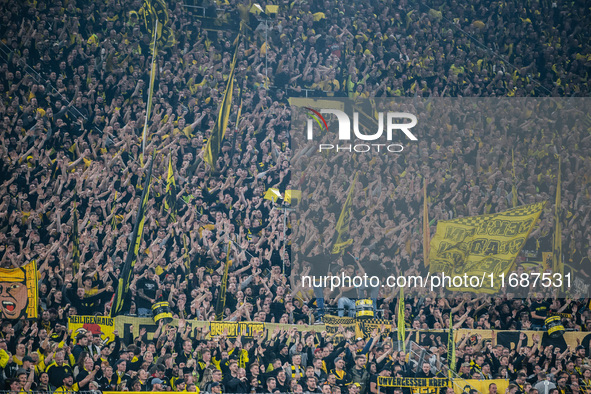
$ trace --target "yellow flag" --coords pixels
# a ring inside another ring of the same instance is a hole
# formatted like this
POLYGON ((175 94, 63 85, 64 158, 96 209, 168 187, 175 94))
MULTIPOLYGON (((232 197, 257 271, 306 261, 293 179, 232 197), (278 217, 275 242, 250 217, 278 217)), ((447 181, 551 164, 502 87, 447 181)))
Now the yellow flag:
POLYGON ((498 278, 501 273, 507 274, 513 266, 515 259, 525 243, 546 202, 541 202, 518 207, 501 213, 461 218, 438 222, 436 234, 431 242, 429 258, 430 262, 430 271, 433 276, 444 272, 447 276, 454 275, 483 278, 477 289, 463 282, 461 286, 448 288, 455 291, 465 291, 492 294, 500 290, 501 282, 498 278), (489 275, 494 274, 493 281, 489 275))
POLYGON ((402 341, 402 351, 406 352, 405 345, 405 337, 406 339, 405 330, 405 303, 404 292, 403 287, 400 287, 399 303, 398 312, 398 323, 397 327, 398 341, 402 341))
POLYGON ((156 18, 155 22, 156 28, 153 33, 153 46, 151 67, 150 76, 150 81, 148 89, 148 100, 146 110, 146 114, 144 122, 144 126, 142 136, 142 159, 141 161, 143 165, 143 154, 145 150, 147 139, 148 122, 150 118, 153 95, 154 82, 155 78, 156 68, 155 64, 156 52, 156 45, 157 31, 158 21, 156 18))
POLYGON ((155 160, 155 150, 147 173, 142 194, 135 222, 130 244, 128 250, 126 259, 119 279, 117 288, 110 313, 110 317, 114 317, 126 311, 129 311, 131 304, 131 297, 128 296, 129 292, 129 287, 132 281, 133 271, 137 260, 139 249, 143 235, 143 230, 145 222, 145 213, 149 197, 153 164, 155 160))
POLYGON ((281 199, 281 194, 279 190, 280 189, 273 188, 269 188, 266 192, 264 196, 264 200, 265 199, 273 201, 277 201, 280 197, 281 199))
MULTIPOLYGON (((205 147, 205 152, 204 159, 209 165, 212 172, 215 170, 217 161, 225 134, 231 109, 234 80, 234 75, 238 51, 240 44, 240 39, 236 47, 226 88, 219 112, 217 120, 212 131, 211 137, 209 138, 205 147)), ((241 33, 239 33, 239 37, 241 37, 241 33)))
POLYGON ((561 218, 561 159, 559 158, 558 174, 557 181, 556 195, 555 206, 555 226, 553 244, 553 272, 563 274, 564 269, 564 265, 562 263, 562 241, 561 218))
POLYGON ((219 296, 216 305, 215 320, 219 321, 223 320, 225 307, 227 285, 229 268, 232 263, 229 258, 231 249, 231 241, 228 242, 228 248, 225 265, 224 272, 222 279, 221 287, 219 296))
POLYGON ((333 246, 332 254, 338 254, 344 251, 345 248, 354 241, 350 238, 349 227, 352 205, 352 200, 357 179, 358 173, 356 173, 355 177, 351 186, 348 193, 347 198, 344 204, 339 218, 336 227, 337 234, 337 238, 333 246))
POLYGON ((424 179, 423 196, 424 203, 423 210, 423 242, 424 266, 427 267, 429 266, 429 257, 430 239, 431 241, 430 234, 429 217, 428 212, 427 189, 427 178, 424 179))
POLYGON ((319 21, 323 19, 325 19, 326 15, 322 12, 317 12, 313 14, 313 19, 315 22, 319 21))
POLYGON ((291 204, 292 200, 301 200, 301 191, 299 190, 294 190, 288 189, 290 190, 286 190, 285 195, 285 202, 288 202, 286 203, 291 204))
MULTIPOLYGON (((455 372, 456 365, 455 346, 455 340, 453 332, 453 315, 450 309, 449 323, 448 344, 448 362, 449 370, 455 372)), ((451 378, 451 373, 450 376, 451 378)))
POLYGON ((170 213, 174 220, 176 213, 176 202, 177 196, 176 183, 173 170, 172 163, 172 156, 169 156, 168 174, 167 175, 166 196, 164 200, 164 205, 166 210, 170 212, 170 213))

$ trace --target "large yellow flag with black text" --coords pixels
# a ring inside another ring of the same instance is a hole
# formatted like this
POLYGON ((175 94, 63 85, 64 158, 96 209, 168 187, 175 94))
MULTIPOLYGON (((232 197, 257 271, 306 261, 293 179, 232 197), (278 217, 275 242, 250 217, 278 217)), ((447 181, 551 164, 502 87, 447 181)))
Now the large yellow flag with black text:
POLYGON ((36 261, 33 260, 29 263, 18 268, 10 269, 0 268, 0 319, 17 320, 23 318, 30 319, 38 317, 37 309, 38 303, 38 281, 36 261))
POLYGON ((213 128, 212 133, 205 146, 204 159, 209 165, 212 171, 214 172, 221 149, 226 130, 231 109, 233 91, 234 87, 234 79, 235 69, 238 51, 240 44, 241 33, 239 33, 235 51, 225 92, 222 101, 216 123, 213 128))
POLYGON ((145 216, 151 183, 152 170, 155 159, 155 153, 154 153, 147 172, 145 180, 139 208, 137 213, 131 240, 124 265, 119 279, 110 314, 110 317, 114 317, 124 312, 129 311, 131 304, 131 298, 129 292, 129 287, 131 283, 134 268, 137 261, 139 249, 142 239, 145 220, 145 216))
POLYGON ((444 273, 448 276, 474 276, 485 279, 478 288, 467 286, 448 288, 448 290, 474 292, 491 294, 497 292, 501 285, 499 278, 500 273, 507 274, 514 265, 514 261, 524 245, 546 202, 540 202, 511 209, 500 213, 471 217, 467 217, 438 222, 436 233, 431 242, 429 259, 431 274, 444 273))
POLYGON ((349 227, 352 205, 352 200, 354 192, 358 174, 357 172, 348 193, 347 198, 344 204, 339 218, 336 227, 337 234, 337 238, 333 246, 332 254, 338 254, 343 252, 348 245, 352 244, 353 240, 350 238, 349 227))

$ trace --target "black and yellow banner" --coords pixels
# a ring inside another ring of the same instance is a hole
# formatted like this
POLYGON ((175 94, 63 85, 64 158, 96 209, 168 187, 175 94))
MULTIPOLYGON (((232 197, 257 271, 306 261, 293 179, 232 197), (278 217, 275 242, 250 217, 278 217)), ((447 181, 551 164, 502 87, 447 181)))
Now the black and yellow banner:
POLYGON ((356 173, 355 177, 350 187, 346 200, 344 204, 336 226, 337 238, 333 246, 332 254, 338 254, 344 252, 344 251, 348 245, 352 244, 353 241, 350 237, 349 228, 351 213, 352 204, 352 200, 354 192, 357 179, 358 173, 356 173))
POLYGON ((402 345, 402 350, 406 352, 406 346, 405 341, 406 337, 405 333, 406 329, 405 316, 405 305, 404 288, 400 287, 399 299, 398 306, 397 327, 398 341, 400 341, 402 345))
MULTIPOLYGON (((454 275, 482 276, 491 274, 498 275, 502 273, 508 274, 513 265, 515 259, 525 243, 546 202, 541 202, 518 207, 501 213, 462 218, 438 222, 436 233, 430 244, 430 273, 444 273, 449 276, 454 275)), ((500 281, 494 282, 495 288, 490 287, 490 283, 485 281, 480 289, 469 287, 454 287, 449 290, 476 292, 492 294, 500 289, 500 281)))
POLYGON ((339 326, 343 326, 346 329, 355 329, 356 325, 356 319, 352 317, 340 317, 332 315, 325 315, 323 318, 323 322, 325 325, 325 329, 328 334, 334 335, 338 332, 339 326))
POLYGON ((226 298, 226 294, 228 277, 229 268, 232 262, 229 258, 231 250, 231 240, 228 244, 228 248, 227 252, 226 259, 219 297, 217 301, 215 313, 215 320, 219 321, 223 320, 224 316, 226 298))
POLYGON ((139 208, 137 213, 131 240, 127 254, 126 260, 119 279, 110 314, 110 318, 116 316, 124 312, 129 311, 131 304, 131 298, 129 295, 129 288, 132 278, 134 267, 137 261, 139 249, 143 235, 143 231, 145 220, 145 216, 151 183, 152 170, 155 159, 155 153, 154 151, 145 180, 139 208))
POLYGON ((204 149, 205 149, 204 160, 210 165, 211 171, 215 170, 216 165, 221 149, 226 130, 231 109, 232 98, 234 86, 234 79, 235 69, 240 42, 241 33, 239 33, 235 51, 226 88, 219 111, 218 117, 211 134, 204 149))
POLYGON ((109 343, 115 339, 114 331, 116 330, 115 325, 115 319, 110 317, 98 316, 87 316, 78 315, 69 317, 68 322, 68 329, 72 331, 71 338, 75 339, 78 334, 90 332, 94 335, 100 335, 102 345, 109 343))
POLYGON ((484 380, 468 379, 456 379, 453 384, 454 392, 456 394, 464 394, 468 392, 473 389, 480 393, 490 393, 490 386, 494 384, 497 388, 496 393, 505 393, 509 385, 509 380, 503 379, 488 379, 484 380))
POLYGON ((156 71, 157 68, 155 62, 158 49, 165 49, 174 45, 175 41, 174 33, 169 22, 169 16, 167 6, 163 0, 144 0, 143 5, 139 11, 143 18, 145 28, 152 37, 152 56, 150 74, 150 78, 148 90, 148 98, 146 110, 146 114, 142 136, 142 154, 144 153, 146 145, 148 122, 150 119, 153 97, 153 93, 156 71))
POLYGON ((456 366, 455 339, 453 329, 453 315, 450 309, 449 326, 448 341, 447 348, 448 356, 447 354, 448 366, 451 371, 455 371, 456 366))
MULTIPOLYGON (((574 349, 579 344, 588 349, 591 343, 591 332, 566 331, 561 338, 551 338, 539 331, 510 331, 475 329, 456 329, 454 333, 455 339, 467 337, 467 342, 471 347, 486 342, 490 342, 494 345, 499 344, 512 350, 516 349, 521 333, 525 334, 526 338, 522 340, 522 345, 531 347, 534 343, 533 338, 542 336, 538 345, 542 348, 551 345, 564 351, 569 346, 574 349)), ((275 329, 288 330, 295 328, 299 331, 313 331, 319 334, 323 331, 327 332, 329 338, 334 337, 340 323, 346 329, 356 329, 356 319, 348 317, 324 316, 323 321, 327 320, 332 324, 306 325, 297 325, 270 323, 244 322, 214 322, 199 320, 186 320, 185 324, 190 327, 189 338, 196 338, 200 329, 206 329, 210 331, 207 338, 222 335, 226 329, 229 337, 235 333, 243 336, 257 333, 264 329, 264 333, 269 339, 275 329)), ((133 334, 136 338, 140 331, 145 329, 148 340, 152 340, 159 325, 151 318, 143 318, 121 315, 115 318, 115 327, 121 335, 126 337, 133 334)), ((449 330, 421 330, 413 331, 407 330, 405 335, 420 346, 437 346, 448 343, 449 330)), ((179 319, 173 318, 171 326, 178 326, 179 319)))
POLYGON ((12 269, 0 268, 0 319, 16 320, 22 318, 28 318, 30 319, 38 317, 37 309, 38 301, 38 281, 36 261, 34 260, 29 263, 21 267, 12 269))
POLYGON ((428 210, 427 187, 427 181, 426 177, 423 181, 423 243, 423 256, 424 266, 427 267, 429 266, 429 253, 431 237, 430 236, 430 226, 428 210))
POLYGON ((423 378, 401 377, 390 377, 378 376, 378 386, 383 387, 408 387, 412 388, 423 387, 433 387, 437 388, 442 387, 450 387, 450 379, 446 378, 423 378))
POLYGON ((564 272, 564 266, 562 263, 562 230, 561 219, 562 215, 561 202, 561 161, 559 158, 558 169, 557 186, 556 190, 555 211, 555 226, 553 238, 553 265, 552 269, 554 273, 560 273, 562 277, 562 275, 564 272))
POLYGON ((157 48, 162 49, 170 47, 175 44, 175 37, 169 22, 169 15, 167 7, 163 0, 145 0, 139 13, 143 16, 144 26, 151 35, 156 38, 157 48))
MULTIPOLYGON (((383 335, 387 336, 393 331, 392 322, 388 320, 375 318, 371 318, 367 319, 358 319, 355 324, 356 334, 357 337, 369 338, 374 330, 383 330, 383 335)), ((403 331, 400 335, 406 335, 403 331)))
MULTIPOLYGON (((330 315, 324 315, 323 320, 327 333, 334 335, 338 332, 339 326, 341 326, 346 329, 355 330, 356 337, 363 338, 369 338, 375 329, 382 330, 384 335, 388 335, 393 331, 392 326, 392 321, 378 318, 368 318, 358 319, 351 317, 341 317, 330 315)), ((405 335, 405 333, 401 333, 401 335, 405 335)))
POLYGON ((263 332, 265 328, 265 323, 257 322, 209 322, 210 337, 214 337, 225 334, 227 338, 234 338, 240 336, 244 338, 251 338, 263 332))

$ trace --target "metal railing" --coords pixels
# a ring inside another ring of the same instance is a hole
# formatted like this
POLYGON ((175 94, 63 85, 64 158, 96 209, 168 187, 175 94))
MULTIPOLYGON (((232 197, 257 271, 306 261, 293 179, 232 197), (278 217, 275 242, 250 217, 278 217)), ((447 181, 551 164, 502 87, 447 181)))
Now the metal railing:
POLYGON ((465 386, 469 386, 480 394, 480 391, 473 387, 464 379, 454 371, 449 369, 448 366, 441 362, 440 356, 431 352, 425 347, 420 345, 413 341, 411 341, 409 347, 409 362, 416 366, 418 370, 424 361, 429 361, 433 369, 435 369, 435 376, 449 377, 454 388, 458 387, 462 392, 465 386), (431 363, 432 358, 435 358, 435 364, 431 363))

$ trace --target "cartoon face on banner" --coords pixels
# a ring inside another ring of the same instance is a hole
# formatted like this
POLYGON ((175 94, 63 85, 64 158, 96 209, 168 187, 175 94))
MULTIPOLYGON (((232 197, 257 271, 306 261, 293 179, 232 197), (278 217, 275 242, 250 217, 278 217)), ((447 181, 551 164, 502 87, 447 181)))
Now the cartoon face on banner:
POLYGON ((0 269, 0 318, 12 320, 18 319, 22 317, 29 318, 37 318, 37 273, 35 260, 27 265, 14 269, 0 269))

